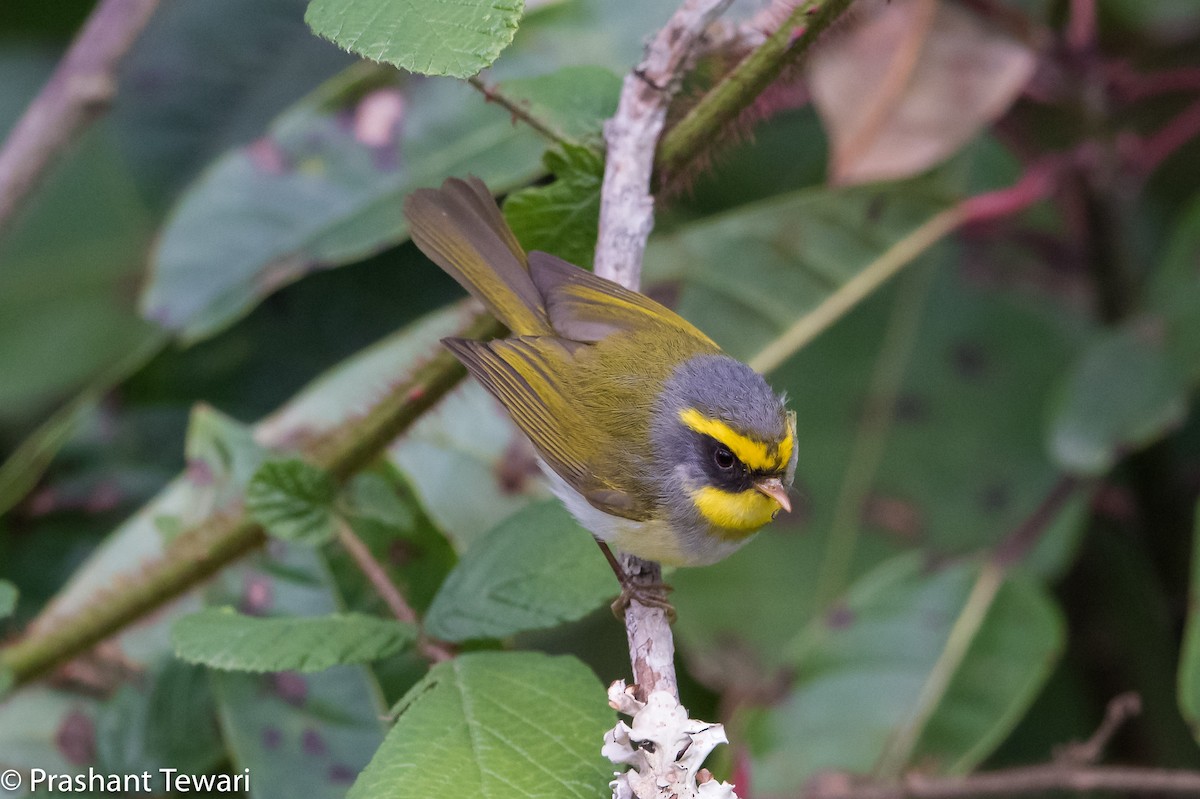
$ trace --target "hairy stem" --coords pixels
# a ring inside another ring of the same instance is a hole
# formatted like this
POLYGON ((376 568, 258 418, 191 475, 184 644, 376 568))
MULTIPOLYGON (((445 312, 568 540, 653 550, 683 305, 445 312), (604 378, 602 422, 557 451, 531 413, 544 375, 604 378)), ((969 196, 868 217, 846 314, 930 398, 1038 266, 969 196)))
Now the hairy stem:
POLYGON ((696 155, 705 151, 720 132, 726 129, 785 69, 796 64, 807 53, 814 41, 837 20, 850 4, 851 0, 804 0, 763 44, 744 59, 714 87, 664 136, 658 151, 658 172, 662 175, 676 174, 696 155), (798 37, 793 34, 801 27, 803 31, 798 37))
MULTIPOLYGON (((40 618, 26 637, 0 651, 0 670, 8 670, 16 683, 24 682, 76 656, 131 623, 201 583, 232 562, 261 546, 266 540, 265 532, 240 509, 233 509, 222 515, 213 516, 175 538, 161 557, 99 595, 84 610, 65 617, 40 618)), ((447 352, 438 352, 362 416, 347 421, 310 445, 302 454, 343 481, 381 456, 388 444, 462 380, 466 370, 447 352)), ((464 337, 481 338, 497 334, 504 328, 484 314, 470 321, 459 334, 464 337)))

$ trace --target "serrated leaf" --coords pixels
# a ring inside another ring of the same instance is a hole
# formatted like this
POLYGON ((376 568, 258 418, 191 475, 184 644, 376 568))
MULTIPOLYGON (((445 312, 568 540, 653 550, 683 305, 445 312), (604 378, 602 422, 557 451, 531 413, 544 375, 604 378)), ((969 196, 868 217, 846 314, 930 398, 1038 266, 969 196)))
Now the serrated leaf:
POLYGON ((516 78, 500 82, 496 90, 562 137, 580 144, 601 136, 603 122, 615 113, 622 85, 621 77, 606 68, 594 66, 567 66, 548 74, 529 78, 516 78))
POLYGON ((504 205, 505 217, 525 249, 548 252, 584 268, 591 267, 597 235, 601 185, 604 171, 603 155, 587 147, 565 143, 558 149, 548 150, 544 157, 545 165, 556 177, 549 185, 520 190, 510 195, 504 205))
POLYGON ((1188 610, 1181 651, 1177 679, 1179 708, 1195 739, 1200 743, 1200 504, 1196 508, 1192 552, 1191 575, 1187 606, 1188 610))
POLYGON ((477 638, 498 638, 529 630, 544 628, 583 617, 616 594, 618 585, 589 533, 577 524, 561 504, 555 501, 533 505, 515 514, 471 546, 443 584, 426 616, 426 627, 434 637, 453 642, 477 638))
POLYGON ((0 620, 12 614, 15 608, 18 597, 18 592, 15 586, 6 581, 0 580, 0 620))
POLYGON ((317 546, 332 540, 337 535, 337 519, 333 507, 338 491, 337 485, 327 472, 298 459, 265 462, 255 473, 246 488, 246 505, 251 516, 273 536, 286 540, 317 546))
POLYGON ((609 795, 612 766, 600 756, 598 743, 614 718, 605 701, 603 688, 590 670, 572 656, 553 657, 531 652, 483 652, 463 655, 434 667, 396 706, 396 724, 348 794, 348 799, 431 799, 454 796, 520 797, 524 799, 600 799, 609 795))
POLYGON ((867 774, 879 767, 887 752, 903 759, 888 765, 889 770, 919 764, 928 773, 965 773, 987 755, 1020 718, 1048 676, 1063 642, 1064 628, 1059 613, 1041 586, 1021 576, 1005 579, 988 594, 975 591, 988 568, 966 563, 931 572, 916 553, 893 559, 857 581, 843 602, 812 624, 796 648, 797 683, 789 698, 763 715, 755 770, 756 790, 788 795, 819 770, 835 769, 867 774), (948 664, 943 656, 963 614, 981 612, 958 659, 950 660, 951 673, 932 676, 948 664), (899 736, 908 736, 911 745, 893 749, 899 736))
POLYGON ((260 618, 238 614, 231 608, 214 608, 184 617, 173 624, 171 637, 176 655, 186 661, 224 670, 256 672, 281 671, 317 672, 337 665, 373 662, 400 651, 415 635, 413 628, 400 622, 356 614, 303 617, 260 618))
POLYGON ((427 0, 419 4, 407 0, 312 0, 304 17, 314 32, 361 56, 422 74, 467 78, 489 66, 512 41, 524 9, 524 0, 427 0))
POLYGON ((505 191, 537 174, 544 144, 527 126, 514 126, 508 114, 456 81, 410 80, 390 69, 361 65, 326 83, 277 119, 262 137, 217 159, 181 196, 166 223, 153 254, 154 267, 140 299, 142 313, 190 342, 214 334, 251 310, 262 298, 312 272, 360 260, 406 239, 408 233, 400 207, 411 189, 439 182, 448 174, 475 174, 496 191, 505 191))

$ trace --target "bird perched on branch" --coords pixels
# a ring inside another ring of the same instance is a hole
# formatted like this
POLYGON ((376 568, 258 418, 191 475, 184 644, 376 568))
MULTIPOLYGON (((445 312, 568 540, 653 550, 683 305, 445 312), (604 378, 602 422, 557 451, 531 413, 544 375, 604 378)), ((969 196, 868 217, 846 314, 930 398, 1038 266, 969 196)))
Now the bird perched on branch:
MULTIPOLYGON (((675 566, 709 565, 737 550, 782 509, 791 511, 788 491, 793 481, 797 457, 795 417, 759 374, 721 351, 713 341, 680 316, 651 299, 543 252, 525 254, 482 181, 449 179, 438 189, 417 190, 404 205, 414 243, 510 329, 511 337, 487 341, 446 338, 444 344, 506 409, 534 446, 553 490, 577 520, 602 543, 639 557, 675 566)), ((631 588, 606 548, 627 592, 631 588)))

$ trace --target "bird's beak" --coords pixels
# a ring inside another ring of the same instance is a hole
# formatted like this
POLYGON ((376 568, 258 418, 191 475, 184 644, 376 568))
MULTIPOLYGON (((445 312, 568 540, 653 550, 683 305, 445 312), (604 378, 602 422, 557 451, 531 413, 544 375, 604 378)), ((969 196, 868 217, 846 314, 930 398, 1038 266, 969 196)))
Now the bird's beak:
POLYGON ((763 494, 775 500, 785 512, 791 512, 791 504, 787 493, 787 489, 779 478, 768 478, 754 482, 754 487, 763 494))

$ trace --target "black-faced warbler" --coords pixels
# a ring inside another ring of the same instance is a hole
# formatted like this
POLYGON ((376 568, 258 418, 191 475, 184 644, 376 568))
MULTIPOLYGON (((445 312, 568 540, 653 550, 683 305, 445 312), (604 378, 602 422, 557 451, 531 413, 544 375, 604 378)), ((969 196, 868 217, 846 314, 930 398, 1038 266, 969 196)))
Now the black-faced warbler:
POLYGON ((413 240, 420 249, 488 308, 513 335, 490 341, 447 339, 443 342, 502 405, 534 445, 553 490, 584 528, 621 551, 668 565, 710 565, 736 550, 782 509, 791 510, 787 492, 793 481, 797 455, 795 419, 758 373, 722 352, 716 344, 683 318, 654 301, 548 254, 523 251, 482 181, 448 179, 439 190, 417 190, 406 200, 405 211, 413 240))

